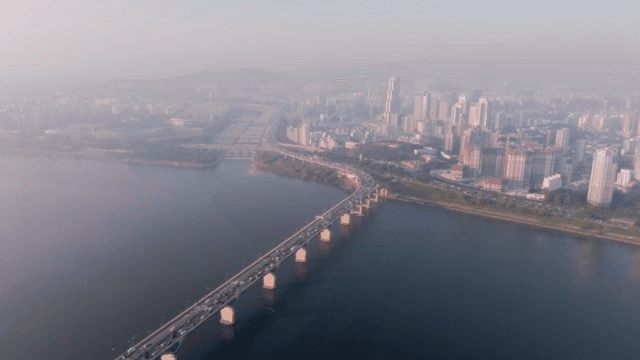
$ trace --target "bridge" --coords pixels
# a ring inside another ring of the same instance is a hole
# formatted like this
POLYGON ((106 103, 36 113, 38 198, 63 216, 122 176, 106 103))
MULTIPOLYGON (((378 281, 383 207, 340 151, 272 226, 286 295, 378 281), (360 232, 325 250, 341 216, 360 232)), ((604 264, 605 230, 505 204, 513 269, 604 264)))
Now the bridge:
POLYGON ((282 262, 293 256, 296 262, 307 262, 306 245, 319 234, 321 241, 330 241, 330 225, 337 221, 345 225, 350 224, 352 215, 364 215, 365 210, 382 197, 387 196, 387 191, 376 185, 370 175, 358 169, 346 165, 318 160, 306 156, 294 154, 284 150, 277 145, 271 143, 263 145, 273 151, 289 157, 331 168, 354 175, 358 178, 358 187, 356 191, 308 224, 232 277, 134 346, 115 360, 125 360, 159 359, 175 352, 190 332, 215 315, 219 314, 220 322, 225 325, 233 325, 235 321, 234 306, 239 296, 255 283, 262 280, 264 288, 272 289, 276 288, 276 276, 275 271, 282 262))

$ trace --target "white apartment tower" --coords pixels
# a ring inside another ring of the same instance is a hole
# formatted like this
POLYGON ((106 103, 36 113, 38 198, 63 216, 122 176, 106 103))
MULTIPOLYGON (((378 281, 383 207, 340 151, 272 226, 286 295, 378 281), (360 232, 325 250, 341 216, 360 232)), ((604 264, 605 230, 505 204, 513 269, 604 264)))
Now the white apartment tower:
POLYGON ((604 148, 598 150, 594 156, 588 192, 587 199, 588 203, 597 206, 607 206, 611 203, 614 187, 613 188, 617 168, 617 164, 614 162, 615 150, 604 148))

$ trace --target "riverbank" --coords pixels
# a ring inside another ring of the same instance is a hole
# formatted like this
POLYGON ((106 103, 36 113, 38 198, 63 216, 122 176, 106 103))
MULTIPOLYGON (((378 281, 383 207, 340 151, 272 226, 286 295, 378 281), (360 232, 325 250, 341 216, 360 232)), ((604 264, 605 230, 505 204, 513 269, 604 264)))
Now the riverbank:
POLYGON ((269 152, 259 153, 254 159, 252 166, 255 170, 272 173, 278 175, 310 181, 328 185, 338 188, 344 191, 351 192, 355 190, 353 185, 348 182, 346 178, 335 170, 321 165, 312 164, 298 160, 284 157, 283 155, 269 152))
POLYGON ((134 158, 122 158, 99 155, 92 155, 77 153, 45 152, 32 152, 24 153, 10 152, 8 153, 3 153, 2 156, 11 156, 29 158, 67 159, 77 160, 122 163, 139 166, 157 166, 202 169, 207 169, 214 168, 220 164, 224 159, 224 156, 220 156, 213 162, 208 164, 204 164, 192 162, 164 160, 153 160, 134 158))
POLYGON ((599 233, 594 230, 590 231, 586 231, 581 229, 577 226, 566 224, 551 224, 544 220, 533 218, 529 218, 501 213, 488 210, 482 210, 462 205, 433 201, 410 196, 406 196, 389 192, 389 199, 431 206, 436 206, 463 213, 471 214, 494 219, 507 221, 566 232, 579 235, 626 243, 628 244, 640 246, 640 238, 611 233, 599 233))

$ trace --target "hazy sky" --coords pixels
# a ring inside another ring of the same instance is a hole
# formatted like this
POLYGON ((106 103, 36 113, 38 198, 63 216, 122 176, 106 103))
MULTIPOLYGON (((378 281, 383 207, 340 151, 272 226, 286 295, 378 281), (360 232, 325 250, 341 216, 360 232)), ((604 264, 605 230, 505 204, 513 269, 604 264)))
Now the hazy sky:
POLYGON ((0 8, 0 86, 42 80, 47 82, 62 79, 104 79, 114 77, 161 77, 199 72, 203 70, 215 71, 254 67, 277 70, 347 64, 351 62, 375 62, 449 56, 491 60, 512 59, 619 59, 624 60, 637 59, 640 39, 640 1, 505 1, 501 0, 432 2, 368 1, 294 1, 290 0, 184 1, 153 0, 18 1, 4 1, 0 8), (443 45, 457 44, 454 49, 443 45))

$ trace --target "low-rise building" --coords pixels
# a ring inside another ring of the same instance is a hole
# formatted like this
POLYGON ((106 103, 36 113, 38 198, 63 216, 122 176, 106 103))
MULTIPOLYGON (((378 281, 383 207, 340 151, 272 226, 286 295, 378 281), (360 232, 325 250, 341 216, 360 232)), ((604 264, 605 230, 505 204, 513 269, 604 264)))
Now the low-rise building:
POLYGON ((420 163, 417 161, 401 161, 401 164, 405 167, 412 169, 415 169, 419 167, 420 163))
POLYGON ((553 191, 562 187, 562 178, 560 174, 556 174, 544 178, 542 188, 544 189, 548 189, 549 191, 553 191))
POLYGON ((631 184, 632 174, 630 169, 621 169, 617 176, 616 184, 620 186, 627 186, 631 184))
POLYGON ((455 180, 459 180, 464 179, 469 177, 469 171, 468 166, 460 164, 455 164, 457 165, 453 165, 450 169, 450 175, 451 179, 455 180))
POLYGON ((487 190, 499 192, 501 192, 504 190, 505 182, 503 179, 494 177, 486 177, 481 180, 481 181, 480 185, 482 189, 487 190))
POLYGON ((526 196, 527 199, 536 200, 537 200, 541 201, 545 199, 545 195, 544 194, 532 193, 528 193, 526 196))
POLYGON ((356 149, 358 147, 358 143, 350 141, 346 141, 348 142, 345 142, 345 148, 350 149, 356 149))

